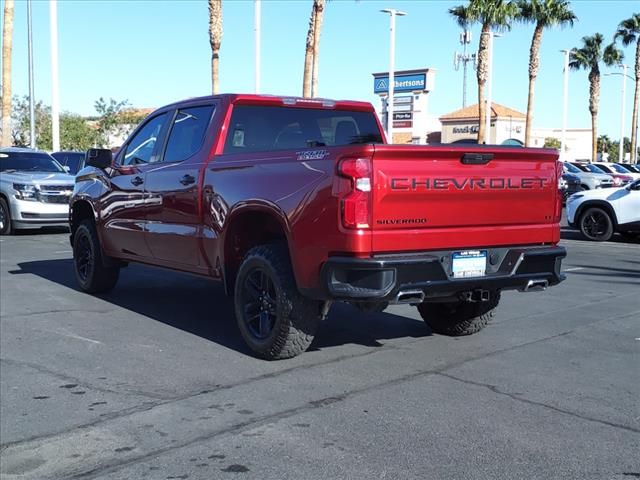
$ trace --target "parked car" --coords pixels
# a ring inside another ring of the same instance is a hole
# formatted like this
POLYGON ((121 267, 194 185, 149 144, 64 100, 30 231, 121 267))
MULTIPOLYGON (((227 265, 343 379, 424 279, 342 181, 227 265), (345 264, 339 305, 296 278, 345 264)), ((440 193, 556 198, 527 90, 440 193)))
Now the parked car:
POLYGON ((576 175, 569 173, 564 173, 561 178, 560 184, 560 188, 563 193, 564 200, 566 203, 566 199, 573 194, 583 190, 581 187, 581 182, 580 178, 576 175))
POLYGON ((85 156, 85 152, 69 151, 61 151, 57 152, 53 152, 51 155, 71 174, 74 175, 80 170, 84 167, 85 156))
POLYGON ((640 234, 640 180, 637 180, 627 186, 608 190, 597 190, 575 194, 567 199, 567 218, 570 226, 579 229, 586 238, 596 241, 608 241, 616 231, 629 236, 634 236, 640 234))
POLYGON ((561 176, 557 150, 476 145, 388 145, 373 106, 369 103, 255 95, 220 95, 187 100, 159 108, 137 127, 114 158, 110 150, 92 149, 87 154, 87 167, 79 172, 72 200, 70 219, 75 275, 81 289, 87 293, 105 292, 115 287, 121 267, 128 262, 140 262, 198 274, 222 281, 234 302, 239 331, 250 349, 259 357, 273 359, 292 357, 307 349, 333 301, 344 301, 376 311, 390 303, 414 305, 432 331, 448 335, 468 335, 483 329, 500 300, 501 292, 542 290, 564 280, 560 265, 567 252, 559 245, 562 198, 557 187, 561 176))
POLYGON ((594 165, 602 169, 607 173, 620 175, 626 177, 625 184, 630 182, 634 180, 640 179, 640 174, 632 172, 626 169, 618 163, 614 163, 594 162, 594 165))
POLYGON ((569 162, 563 162, 563 165, 565 173, 570 173, 577 176, 581 182, 581 190, 591 190, 601 188, 610 188, 614 186, 614 180, 609 174, 593 172, 584 170, 569 162))
POLYGON ((599 173, 609 175, 612 179, 614 183, 613 186, 618 187, 623 186, 631 182, 632 179, 626 174, 622 174, 606 169, 599 167, 592 163, 578 163, 574 162, 573 165, 583 170, 595 173, 599 173))
POLYGON ((618 164, 632 173, 640 173, 640 166, 639 168, 637 164, 618 164))
POLYGON ((32 229, 47 226, 68 226, 69 200, 75 184, 75 177, 68 174, 58 162, 46 152, 28 149, 10 147, 0 149, 0 234, 4 235, 11 234, 14 229, 32 229))

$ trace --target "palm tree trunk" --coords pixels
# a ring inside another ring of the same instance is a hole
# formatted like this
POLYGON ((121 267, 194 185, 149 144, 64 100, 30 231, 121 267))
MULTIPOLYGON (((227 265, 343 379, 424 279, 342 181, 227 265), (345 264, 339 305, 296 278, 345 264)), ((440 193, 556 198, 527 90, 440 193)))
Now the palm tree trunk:
POLYGON ((591 163, 597 162, 597 117, 598 115, 596 111, 595 113, 591 113, 592 133, 592 146, 591 163))
POLYGON ((315 33, 316 19, 316 6, 314 1, 309 22, 308 35, 307 33, 305 56, 303 75, 303 97, 308 98, 312 96, 312 81, 314 57, 315 33))
POLYGON ((525 146, 530 147, 531 132, 533 124, 534 99, 535 93, 535 84, 539 67, 539 51, 541 43, 543 30, 543 26, 539 22, 536 26, 532 39, 530 50, 529 69, 529 79, 528 96, 526 120, 525 133, 525 146))
POLYGON ((600 90, 600 74, 598 66, 596 64, 591 70, 589 74, 590 89, 589 108, 592 118, 592 162, 597 162, 597 120, 599 104, 600 90))
POLYGON ((635 72, 635 89, 631 129, 631 146, 630 163, 638 163, 637 147, 638 147, 637 129, 638 121, 638 111, 640 99, 640 39, 638 37, 636 47, 635 72))
POLYGON ((0 146, 12 146, 11 125, 11 112, 12 108, 11 101, 11 78, 12 70, 11 66, 12 50, 13 28, 14 6, 14 0, 5 0, 4 11, 3 32, 2 55, 2 118, 1 122, 2 134, 0 146))
POLYGON ((219 54, 223 32, 222 27, 222 0, 208 0, 209 18, 209 34, 211 49, 212 50, 211 63, 212 93, 217 94, 219 90, 219 54))
POLYGON ((325 4, 325 0, 314 0, 315 14, 314 42, 313 51, 313 64, 311 94, 312 97, 316 97, 318 94, 319 61, 319 52, 320 40, 325 4))
POLYGON ((485 124, 484 120, 485 116, 485 100, 484 89, 487 78, 488 46, 489 40, 490 24, 484 24, 481 31, 478 54, 478 64, 476 73, 478 85, 478 113, 479 115, 478 144, 485 143, 485 138, 488 137, 488 132, 485 132, 485 124))

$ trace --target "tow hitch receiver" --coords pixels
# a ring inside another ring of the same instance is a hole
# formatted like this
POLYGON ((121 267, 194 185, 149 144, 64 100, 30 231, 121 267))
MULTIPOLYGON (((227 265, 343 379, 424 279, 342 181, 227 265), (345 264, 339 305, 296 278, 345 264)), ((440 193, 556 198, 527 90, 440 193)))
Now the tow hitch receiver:
POLYGON ((490 290, 477 289, 475 290, 462 292, 460 295, 461 300, 465 302, 475 303, 480 302, 485 302, 489 301, 490 297, 490 290))

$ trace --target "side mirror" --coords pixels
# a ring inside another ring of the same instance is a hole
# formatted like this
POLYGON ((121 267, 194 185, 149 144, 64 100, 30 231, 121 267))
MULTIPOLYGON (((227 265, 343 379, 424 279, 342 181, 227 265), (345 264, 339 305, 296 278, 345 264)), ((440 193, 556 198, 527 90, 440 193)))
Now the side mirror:
POLYGON ((65 172, 69 174, 71 171, 70 167, 66 165, 64 165, 63 168, 65 171, 65 172))
POLYGON ((105 149, 92 148, 87 151, 85 159, 85 164, 91 166, 101 169, 104 169, 111 166, 113 161, 113 156, 111 150, 105 149))

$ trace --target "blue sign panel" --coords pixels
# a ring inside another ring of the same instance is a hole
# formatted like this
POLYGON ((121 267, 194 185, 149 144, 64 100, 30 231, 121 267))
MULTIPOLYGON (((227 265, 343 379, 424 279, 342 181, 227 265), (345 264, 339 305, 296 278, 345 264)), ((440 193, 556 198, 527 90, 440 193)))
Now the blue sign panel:
MULTIPOLYGON (((422 73, 423 74, 403 75, 398 75, 394 77, 394 92, 404 92, 421 91, 426 89, 426 74, 422 73)), ((389 83, 389 76, 380 77, 374 78, 374 93, 378 94, 381 93, 388 93, 389 83)))

